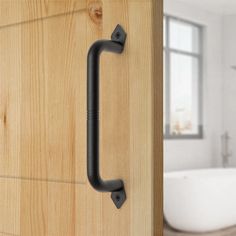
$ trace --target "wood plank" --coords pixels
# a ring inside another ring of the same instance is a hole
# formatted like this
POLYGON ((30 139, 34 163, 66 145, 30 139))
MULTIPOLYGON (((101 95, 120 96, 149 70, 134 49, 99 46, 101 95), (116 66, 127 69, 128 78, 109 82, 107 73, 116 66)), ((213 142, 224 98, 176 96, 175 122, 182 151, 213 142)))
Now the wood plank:
POLYGON ((1 177, 0 182, 0 188, 1 192, 0 197, 0 207, 1 211, 0 218, 0 232, 3 233, 11 235, 19 235, 20 233, 20 186, 19 182, 14 179, 4 180, 1 177))
POLYGON ((85 182, 86 178, 86 107, 86 73, 85 69, 87 49, 86 44, 86 27, 79 27, 86 24, 86 13, 77 12, 70 14, 6 28, 0 30, 0 60, 1 75, 0 82, 0 95, 1 99, 0 110, 1 123, 0 128, 1 139, 0 144, 0 176, 15 176, 27 178, 36 178, 54 180, 85 182))
POLYGON ((20 154, 20 123, 19 125, 20 117, 20 99, 21 93, 20 89, 21 81, 21 42, 20 38, 21 34, 21 31, 19 27, 14 27, 10 30, 0 30, 0 68, 1 72, 0 83, 0 147, 0 175, 11 174, 18 175, 19 171, 20 154))
MULTIPOLYGON (((110 34, 118 22, 127 30, 127 40, 124 53, 118 56, 113 54, 103 53, 101 61, 101 110, 101 167, 103 179, 120 178, 124 179, 128 198, 121 210, 116 211, 109 194, 103 194, 101 208, 97 205, 101 203, 100 194, 94 193, 96 205, 96 214, 92 215, 94 220, 99 219, 96 231, 91 231, 91 235, 107 236, 112 235, 121 236, 138 235, 162 235, 162 139, 162 103, 162 34, 154 32, 155 20, 162 21, 160 5, 157 14, 153 11, 153 1, 109 1, 104 0, 102 6, 102 25, 89 21, 88 29, 91 35, 103 36, 103 38, 110 38, 110 34), (153 47, 159 39, 158 50, 154 54, 153 47), (154 181, 154 176, 160 179, 154 181), (156 131, 152 131, 155 125, 156 131), (159 65, 155 66, 158 60, 159 65)), ((90 36, 88 42, 94 37, 90 36)))
POLYGON ((101 162, 102 172, 105 179, 110 179, 112 178, 124 180, 127 196, 128 197, 126 202, 118 212, 114 211, 114 205, 112 201, 110 201, 110 194, 104 195, 102 200, 103 210, 103 235, 106 236, 112 235, 117 236, 122 235, 127 236, 131 234, 131 226, 133 222, 131 216, 131 206, 130 171, 132 167, 130 160, 130 118, 129 77, 129 33, 128 10, 128 5, 127 1, 114 1, 112 2, 107 0, 103 2, 103 37, 108 38, 118 23, 123 26, 128 35, 124 51, 121 55, 118 55, 107 53, 102 56, 101 67, 101 130, 102 134, 101 147, 101 162))
POLYGON ((85 235, 87 218, 86 215, 86 185, 81 185, 62 183, 50 183, 43 181, 35 181, 12 179, 6 179, 0 178, 0 190, 1 188, 0 203, 1 210, 0 219, 0 232, 10 235, 17 235, 28 236, 32 235, 37 236, 63 236, 67 235, 74 236, 79 235, 77 236, 85 235))
POLYGON ((86 0, 49 0, 43 1, 21 0, 0 0, 0 27, 4 27, 18 23, 21 23, 47 17, 55 16, 58 15, 68 13, 75 11, 86 11, 87 6, 86 4, 86 0))
POLYGON ((37 178, 53 179, 67 181, 85 181, 85 162, 86 138, 85 134, 86 128, 86 109, 85 104, 86 98, 85 94, 86 88, 86 76, 84 68, 86 61, 85 57, 86 51, 86 31, 81 25, 85 25, 86 15, 81 13, 74 13, 69 15, 52 18, 32 23, 22 26, 22 48, 23 50, 21 58, 23 65, 27 65, 22 68, 22 83, 21 88, 22 92, 21 111, 21 175, 37 178), (78 166, 79 172, 76 171, 78 166))
POLYGON ((140 2, 129 2, 129 22, 130 36, 129 63, 129 69, 130 103, 132 107, 130 111, 131 139, 131 148, 130 152, 131 168, 131 177, 130 175, 132 209, 131 212, 133 222, 131 226, 131 235, 153 235, 153 227, 152 223, 153 219, 152 212, 153 203, 152 190, 153 192, 152 177, 152 141, 152 104, 152 55, 151 46, 152 40, 151 36, 152 32, 151 24, 151 1, 145 1, 145 3, 140 4, 140 2))
POLYGON ((36 181, 22 181, 21 186, 21 202, 20 206, 21 212, 20 222, 21 226, 20 231, 20 235, 50 236, 53 235, 63 236, 68 235, 74 236, 75 235, 84 235, 86 214, 86 209, 85 186, 72 184, 60 183, 51 183, 36 181))
POLYGON ((129 55, 130 61, 129 65, 130 95, 130 104, 132 104, 130 125, 132 123, 131 130, 131 164, 131 170, 133 170, 131 177, 132 199, 132 210, 133 224, 132 235, 162 235, 162 229, 161 225, 162 221, 162 175, 163 171, 162 164, 162 129, 162 73, 162 34, 158 25, 161 25, 162 17, 159 12, 162 12, 161 1, 145 1, 145 3, 139 1, 135 2, 131 1, 129 7, 130 50, 129 55))

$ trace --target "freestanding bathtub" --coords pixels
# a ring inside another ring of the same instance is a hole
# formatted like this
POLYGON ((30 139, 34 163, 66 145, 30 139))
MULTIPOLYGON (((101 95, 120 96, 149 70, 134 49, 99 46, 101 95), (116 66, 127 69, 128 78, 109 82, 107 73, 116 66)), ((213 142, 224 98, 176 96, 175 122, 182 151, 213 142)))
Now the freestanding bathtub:
POLYGON ((236 169, 203 169, 199 170, 193 170, 164 173, 164 215, 167 222, 170 226, 177 230, 198 233, 212 231, 236 225, 236 169))

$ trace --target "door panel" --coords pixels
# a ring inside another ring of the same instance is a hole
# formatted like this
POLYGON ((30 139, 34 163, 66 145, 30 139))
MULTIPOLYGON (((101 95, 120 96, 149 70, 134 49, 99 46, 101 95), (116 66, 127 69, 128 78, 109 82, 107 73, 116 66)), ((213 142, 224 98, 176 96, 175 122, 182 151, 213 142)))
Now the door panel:
POLYGON ((162 24, 162 1, 144 0, 112 1, 108 0, 52 1, 18 1, 17 5, 0 0, 0 4, 10 12, 17 11, 19 16, 9 20, 6 13, 0 21, 0 188, 4 193, 0 197, 0 233, 13 235, 30 236, 154 236, 162 235, 162 24), (87 180, 86 169, 86 70, 87 52, 91 44, 102 38, 109 39, 112 32, 119 22, 128 34, 124 52, 120 55, 105 53, 101 56, 100 89, 100 143, 101 171, 103 179, 113 179, 120 178, 124 180, 127 200, 120 210, 116 209, 108 193, 100 193, 91 188, 87 180))

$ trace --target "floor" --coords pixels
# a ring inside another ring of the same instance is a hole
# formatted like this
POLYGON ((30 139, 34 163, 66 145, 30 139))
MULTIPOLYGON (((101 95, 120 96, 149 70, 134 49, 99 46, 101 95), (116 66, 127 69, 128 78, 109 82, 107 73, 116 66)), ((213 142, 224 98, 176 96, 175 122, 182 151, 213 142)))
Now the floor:
POLYGON ((197 234, 191 233, 183 233, 176 231, 175 231, 171 229, 167 226, 165 226, 164 231, 164 235, 162 236, 236 236, 236 226, 231 228, 225 229, 220 231, 208 233, 197 234))

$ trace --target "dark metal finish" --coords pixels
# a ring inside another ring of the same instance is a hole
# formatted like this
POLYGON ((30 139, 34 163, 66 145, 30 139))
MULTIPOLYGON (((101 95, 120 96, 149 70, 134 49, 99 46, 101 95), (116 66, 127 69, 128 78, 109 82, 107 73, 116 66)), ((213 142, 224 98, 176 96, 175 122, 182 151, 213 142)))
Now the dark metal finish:
POLYGON ((117 26, 111 36, 111 40, 99 40, 94 43, 90 48, 88 53, 87 62, 87 173, 90 184, 98 191, 103 192, 112 192, 111 198, 118 209, 122 206, 126 199, 126 196, 123 181, 119 179, 115 180, 111 180, 105 181, 101 179, 99 168, 99 64, 100 54, 104 51, 112 52, 117 53, 122 53, 124 46, 126 38, 126 34, 120 25, 117 26))
POLYGON ((120 209, 125 201, 126 199, 126 195, 124 187, 123 189, 116 192, 112 192, 111 197, 111 198, 118 209, 120 209))

